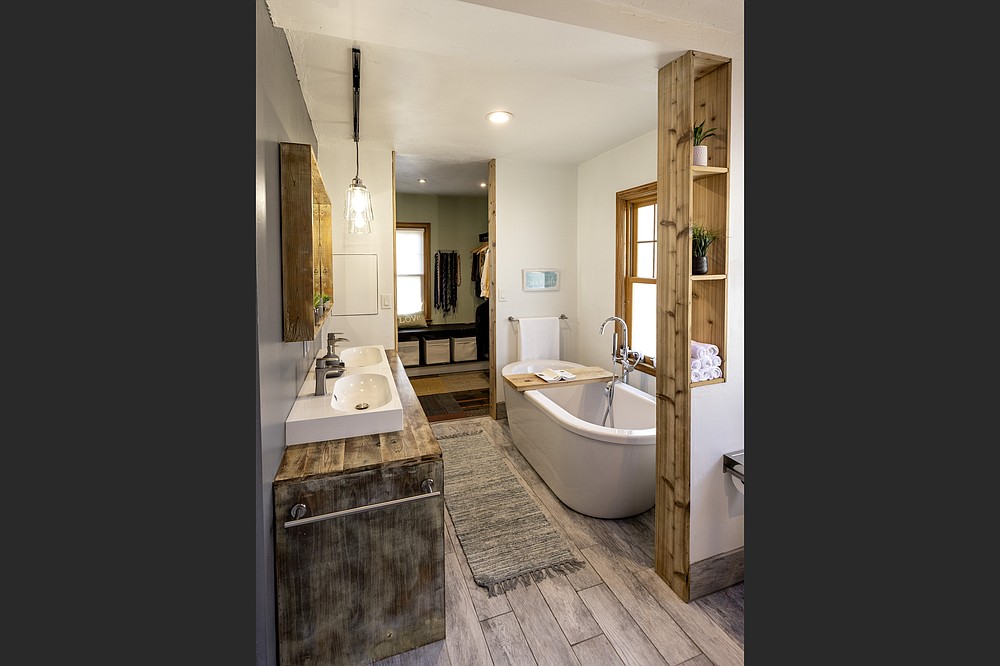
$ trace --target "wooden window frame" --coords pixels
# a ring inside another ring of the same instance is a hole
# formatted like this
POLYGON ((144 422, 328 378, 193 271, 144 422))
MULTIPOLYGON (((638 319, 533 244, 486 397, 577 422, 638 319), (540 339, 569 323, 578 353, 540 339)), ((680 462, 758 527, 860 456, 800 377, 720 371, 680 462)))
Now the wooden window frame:
MULTIPOLYGON (((431 243, 431 223, 398 222, 396 226, 396 230, 417 229, 423 230, 424 236, 424 267, 423 290, 424 315, 427 322, 431 323, 430 284, 432 279, 431 274, 431 255, 430 251, 431 243)), ((394 276, 398 276, 398 271, 394 265, 394 276)))
MULTIPOLYGON (((657 195, 657 182, 650 183, 621 191, 616 193, 616 271, 615 294, 615 315, 622 318, 632 331, 630 287, 634 282, 657 285, 656 275, 659 267, 654 264, 654 276, 650 278, 640 278, 635 276, 637 257, 635 237, 636 216, 634 211, 639 207, 656 203, 657 195)), ((645 354, 636 367, 638 371, 655 376, 657 372, 649 359, 654 355, 645 354)), ((660 241, 657 224, 656 229, 656 242, 660 241)), ((658 256, 655 249, 654 257, 658 256)))

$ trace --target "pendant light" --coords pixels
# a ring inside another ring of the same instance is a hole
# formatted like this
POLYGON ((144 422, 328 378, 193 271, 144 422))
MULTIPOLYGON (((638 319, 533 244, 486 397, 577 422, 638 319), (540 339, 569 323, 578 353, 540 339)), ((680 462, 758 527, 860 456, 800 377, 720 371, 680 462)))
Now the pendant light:
POLYGON ((347 190, 344 215, 347 222, 347 234, 372 234, 371 224, 373 217, 371 195, 359 177, 360 162, 359 157, 359 114, 360 92, 360 58, 361 54, 359 48, 352 48, 353 70, 353 130, 353 134, 356 150, 356 174, 347 190))

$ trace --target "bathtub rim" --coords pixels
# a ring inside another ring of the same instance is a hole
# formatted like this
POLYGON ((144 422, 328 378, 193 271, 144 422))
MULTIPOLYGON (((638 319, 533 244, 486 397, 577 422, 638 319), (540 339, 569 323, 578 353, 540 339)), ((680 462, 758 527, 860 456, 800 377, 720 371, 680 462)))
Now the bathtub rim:
MULTIPOLYGON (((595 440, 621 445, 638 446, 648 446, 655 443, 656 427, 641 429, 611 428, 592 424, 572 414, 544 395, 546 390, 558 390, 569 386, 549 389, 530 389, 519 393, 553 421, 575 434, 595 440)), ((529 359, 508 363, 501 371, 503 376, 541 371, 548 367, 555 369, 570 369, 574 367, 586 367, 579 363, 554 359, 529 359), (535 366, 542 365, 541 370, 531 370, 529 364, 535 366)), ((654 397, 630 385, 618 383, 614 391, 624 390, 643 400, 656 403, 654 397)))

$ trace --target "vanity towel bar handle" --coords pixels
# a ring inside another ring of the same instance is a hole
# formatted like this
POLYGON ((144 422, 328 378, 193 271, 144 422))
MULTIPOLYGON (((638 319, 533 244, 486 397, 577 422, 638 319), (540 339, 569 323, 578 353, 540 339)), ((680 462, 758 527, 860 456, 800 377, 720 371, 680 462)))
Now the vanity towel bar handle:
MULTIPOLYGON (((441 491, 433 491, 433 479, 425 479, 421 484, 421 488, 426 491, 423 494, 381 502, 354 508, 288 521, 282 525, 286 528, 293 527, 326 520, 369 511, 391 506, 425 499, 441 495, 441 491)), ((297 504, 292 511, 301 506, 297 504)))

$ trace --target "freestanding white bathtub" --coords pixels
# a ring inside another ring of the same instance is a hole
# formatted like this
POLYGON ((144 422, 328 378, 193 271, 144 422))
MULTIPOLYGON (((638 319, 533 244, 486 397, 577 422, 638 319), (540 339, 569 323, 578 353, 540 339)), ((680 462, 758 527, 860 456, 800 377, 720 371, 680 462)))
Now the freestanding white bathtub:
MULTIPOLYGON (((599 518, 614 519, 637 515, 653 507, 655 499, 655 401, 653 397, 633 387, 619 383, 615 386, 613 404, 615 428, 601 426, 607 405, 604 390, 607 382, 579 384, 560 382, 547 387, 520 392, 505 385, 507 417, 514 444, 555 495, 566 505, 580 513, 599 518)), ((501 370, 504 376, 543 371, 547 368, 572 370, 582 364, 562 360, 538 359, 510 363, 501 370)))

